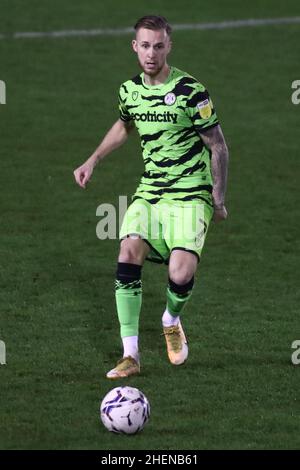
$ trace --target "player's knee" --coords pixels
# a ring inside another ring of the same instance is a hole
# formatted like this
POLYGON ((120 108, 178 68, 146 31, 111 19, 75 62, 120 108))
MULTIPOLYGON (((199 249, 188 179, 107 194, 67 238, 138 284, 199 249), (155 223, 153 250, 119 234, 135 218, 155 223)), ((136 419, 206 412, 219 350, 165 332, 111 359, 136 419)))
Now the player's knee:
POLYGON ((118 259, 118 262, 125 263, 129 263, 138 264, 139 258, 138 253, 128 247, 121 247, 118 259))
POLYGON ((177 269, 179 268, 174 268, 170 270, 169 275, 169 279, 174 283, 178 285, 185 285, 189 283, 193 278, 193 272, 186 268, 177 269))
POLYGON ((136 243, 136 240, 132 240, 128 238, 124 240, 123 240, 120 246, 120 250, 118 260, 118 262, 123 263, 139 264, 143 264, 145 256, 145 254, 142 246, 141 243, 136 243))

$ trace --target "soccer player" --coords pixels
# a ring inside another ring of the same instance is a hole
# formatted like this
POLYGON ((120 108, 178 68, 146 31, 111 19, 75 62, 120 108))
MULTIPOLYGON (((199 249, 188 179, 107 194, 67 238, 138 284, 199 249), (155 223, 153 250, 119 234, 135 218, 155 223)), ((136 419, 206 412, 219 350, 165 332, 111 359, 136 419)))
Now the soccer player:
POLYGON ((141 272, 145 259, 167 263, 169 278, 166 294, 166 307, 162 317, 162 322, 169 360, 174 365, 184 364, 188 356, 188 346, 180 318, 184 307, 191 295, 196 271, 210 221, 218 222, 226 219, 225 196, 227 176, 228 152, 224 137, 212 101, 206 88, 192 76, 167 63, 167 57, 171 49, 171 28, 166 19, 160 16, 146 16, 138 20, 135 26, 136 35, 132 43, 132 47, 137 56, 142 73, 122 84, 119 93, 119 118, 110 129, 98 147, 85 163, 74 171, 75 181, 84 189, 97 163, 115 149, 123 145, 135 126, 140 136, 145 171, 124 218, 120 232, 121 241, 116 276, 116 303, 123 348, 123 357, 106 376, 112 380, 140 373, 138 333, 142 294, 141 272))

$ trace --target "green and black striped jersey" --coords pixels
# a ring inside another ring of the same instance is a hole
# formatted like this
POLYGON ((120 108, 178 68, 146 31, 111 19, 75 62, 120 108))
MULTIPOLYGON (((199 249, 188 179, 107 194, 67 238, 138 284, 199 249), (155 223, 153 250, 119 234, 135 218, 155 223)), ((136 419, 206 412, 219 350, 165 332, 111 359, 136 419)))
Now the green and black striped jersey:
POLYGON ((133 199, 142 197, 152 203, 156 203, 161 199, 170 199, 180 201, 203 199, 210 203, 211 199, 212 183, 210 164, 210 152, 205 146, 199 133, 204 131, 218 124, 218 119, 208 92, 203 85, 190 75, 172 66, 167 81, 160 85, 149 86, 145 84, 143 73, 123 83, 120 88, 119 95, 119 104, 120 118, 125 122, 133 121, 140 135, 145 169, 133 199))

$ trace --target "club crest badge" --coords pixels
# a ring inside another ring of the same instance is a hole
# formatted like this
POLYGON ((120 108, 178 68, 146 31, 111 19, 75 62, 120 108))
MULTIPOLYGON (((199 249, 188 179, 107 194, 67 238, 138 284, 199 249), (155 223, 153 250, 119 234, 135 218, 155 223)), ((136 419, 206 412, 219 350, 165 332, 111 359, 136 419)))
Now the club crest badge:
POLYGON ((138 97, 138 91, 133 91, 132 93, 132 97, 133 101, 136 101, 138 97))
POLYGON ((176 95, 174 93, 170 92, 165 95, 164 100, 165 104, 169 106, 173 105, 176 101, 176 95))

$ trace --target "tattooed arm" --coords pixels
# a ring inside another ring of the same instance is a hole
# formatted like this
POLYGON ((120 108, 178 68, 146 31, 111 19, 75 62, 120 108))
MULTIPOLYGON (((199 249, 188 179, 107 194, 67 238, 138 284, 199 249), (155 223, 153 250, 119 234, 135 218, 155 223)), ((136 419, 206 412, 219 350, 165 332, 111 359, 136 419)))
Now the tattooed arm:
POLYGON ((213 190, 212 194, 214 207, 214 212, 213 221, 218 222, 227 218, 227 211, 225 205, 225 195, 227 182, 228 160, 229 156, 227 146, 220 126, 218 125, 206 131, 202 131, 200 134, 205 146, 211 150, 211 166, 213 181, 213 190))

